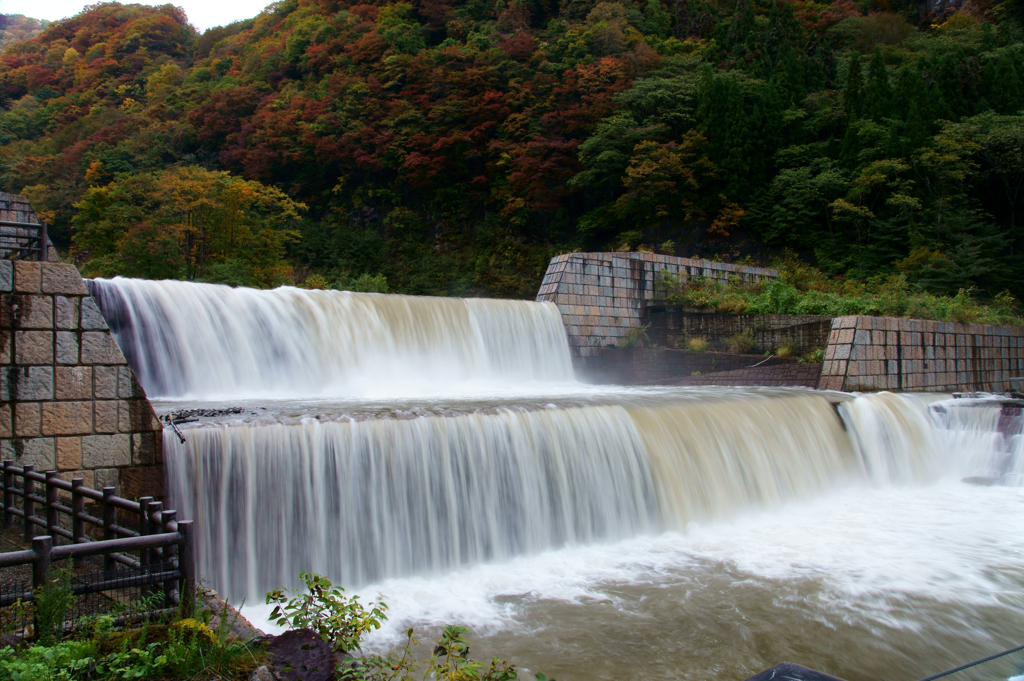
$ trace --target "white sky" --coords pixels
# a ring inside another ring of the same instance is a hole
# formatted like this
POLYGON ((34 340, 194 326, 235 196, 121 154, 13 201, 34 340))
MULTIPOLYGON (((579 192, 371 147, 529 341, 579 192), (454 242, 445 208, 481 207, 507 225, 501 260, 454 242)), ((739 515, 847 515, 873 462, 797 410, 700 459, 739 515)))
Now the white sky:
MULTIPOLYGON (((136 3, 149 5, 174 4, 183 8, 193 25, 201 31, 214 26, 224 25, 238 20, 254 17, 273 0, 118 0, 124 4, 136 3)), ((83 7, 96 1, 87 2, 82 0, 0 0, 0 14, 19 14, 38 19, 57 20, 75 15, 81 11, 83 7)))

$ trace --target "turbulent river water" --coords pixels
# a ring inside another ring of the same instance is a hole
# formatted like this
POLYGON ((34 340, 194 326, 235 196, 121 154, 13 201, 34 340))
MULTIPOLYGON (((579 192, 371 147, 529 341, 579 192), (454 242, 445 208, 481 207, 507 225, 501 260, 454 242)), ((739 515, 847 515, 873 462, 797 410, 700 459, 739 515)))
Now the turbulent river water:
MULTIPOLYGON (((114 279, 89 284, 140 379, 161 412, 204 411, 165 437, 164 452, 173 505, 197 524, 202 575, 224 596, 253 604, 275 586, 293 586, 300 570, 316 570, 367 596, 382 593, 391 607, 391 622, 368 643, 378 650, 394 644, 406 627, 459 622, 472 627, 476 656, 500 655, 559 679, 741 679, 786 659, 848 679, 914 679, 1015 643, 1024 629, 1024 460, 1019 423, 998 433, 999 405, 935 395, 852 395, 785 389, 593 387, 575 383, 560 314, 552 305, 509 301, 457 300, 280 289, 268 292, 195 284, 114 279), (980 478, 991 485, 965 485, 964 477, 980 478)), ((1021 672, 1019 657, 987 666, 971 678, 1005 678, 1021 672)), ((267 613, 252 604, 245 611, 258 620, 267 613)))

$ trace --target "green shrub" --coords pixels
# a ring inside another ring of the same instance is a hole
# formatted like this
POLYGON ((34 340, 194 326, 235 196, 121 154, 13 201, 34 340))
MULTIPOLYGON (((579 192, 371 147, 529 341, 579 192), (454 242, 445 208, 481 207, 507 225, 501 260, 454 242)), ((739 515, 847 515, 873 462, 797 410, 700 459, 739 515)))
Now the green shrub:
POLYGON ((732 278, 728 283, 696 276, 686 281, 664 269, 654 285, 658 298, 669 304, 700 308, 711 308, 720 313, 787 314, 808 314, 829 316, 868 315, 1019 326, 1024 325, 1021 304, 1007 291, 1003 291, 986 303, 978 302, 974 289, 962 289, 954 296, 932 294, 911 283, 904 274, 874 277, 865 280, 828 278, 815 268, 787 259, 772 264, 780 270, 778 280, 748 284, 732 278))
MULTIPOLYGON (((319 633, 324 640, 333 642, 336 650, 360 650, 362 636, 380 627, 386 619, 386 606, 379 598, 368 611, 353 597, 346 596, 343 589, 333 586, 328 578, 304 571, 299 577, 307 584, 308 594, 288 598, 286 589, 278 589, 267 594, 267 603, 277 603, 270 620, 286 627, 307 627, 319 633)), ((517 681, 519 677, 515 666, 495 657, 487 664, 469 659, 470 646, 464 636, 467 630, 463 625, 453 625, 443 628, 440 639, 434 641, 434 648, 422 678, 440 681, 517 681)), ((343 681, 411 681, 419 666, 411 649, 418 643, 411 628, 406 631, 406 641, 398 650, 385 654, 359 657, 337 668, 337 678, 343 681)), ((556 681, 539 673, 537 681, 556 681)))
POLYGON ((644 347, 649 341, 648 330, 651 324, 649 324, 628 328, 624 335, 618 342, 619 347, 627 348, 638 347, 644 347))
POLYGON ((50 645, 39 644, 17 653, 13 648, 0 648, 0 681, 70 681, 84 678, 95 661, 96 647, 92 641, 66 641, 50 645))
POLYGON ((301 288, 313 290, 327 290, 331 288, 330 282, 322 274, 310 274, 300 285, 301 288))
POLYGON ((377 293, 386 294, 389 290, 387 279, 383 274, 372 275, 365 273, 357 277, 343 277, 333 286, 337 290, 356 292, 377 293))
POLYGON ((492 659, 489 665, 470 660, 468 656, 470 648, 463 635, 468 630, 462 625, 452 625, 444 628, 440 640, 435 641, 436 646, 429 663, 429 670, 438 681, 463 681, 469 679, 484 681, 518 681, 518 676, 514 666, 496 657, 492 659))
POLYGON ((23 602, 20 598, 12 604, 4 608, 0 608, 0 635, 17 634, 23 631, 31 624, 33 609, 31 602, 23 602))
POLYGON ((310 572, 303 572, 298 576, 306 585, 308 593, 289 599, 285 589, 278 589, 267 594, 266 604, 276 603, 269 620, 281 626, 312 629, 324 640, 332 643, 335 650, 346 651, 359 649, 361 639, 364 634, 380 628, 386 617, 386 605, 380 600, 371 603, 367 611, 356 597, 345 596, 343 588, 333 586, 329 578, 310 572))
POLYGON ((724 341, 729 352, 736 354, 748 354, 754 351, 755 347, 755 342, 752 330, 748 328, 741 332, 729 337, 724 341))
POLYGON ((802 363, 820 363, 824 361, 825 351, 820 348, 815 348, 802 356, 799 361, 802 363))
POLYGON ((707 352, 710 348, 710 343, 706 337, 684 337, 682 340, 682 347, 687 350, 700 353, 707 352))
POLYGON ((795 356, 799 353, 800 349, 799 345, 790 339, 786 339, 777 345, 773 354, 778 357, 783 358, 795 356))

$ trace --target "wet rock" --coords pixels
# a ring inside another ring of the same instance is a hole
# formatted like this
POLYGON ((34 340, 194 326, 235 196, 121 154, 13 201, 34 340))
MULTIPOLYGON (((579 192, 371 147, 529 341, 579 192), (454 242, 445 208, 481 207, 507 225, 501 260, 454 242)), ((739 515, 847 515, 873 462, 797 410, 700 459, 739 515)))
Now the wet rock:
POLYGON ((316 633, 309 629, 295 629, 284 633, 270 641, 267 649, 270 666, 280 681, 331 681, 334 677, 334 658, 331 644, 322 640, 316 633))
POLYGON ((0 638, 0 649, 11 647, 16 650, 20 650, 28 647, 28 644, 20 637, 13 635, 2 635, 0 638))
POLYGON ((249 678, 249 681, 277 681, 276 677, 265 664, 253 671, 249 678))
POLYGON ((214 418, 229 415, 241 414, 244 410, 240 407, 229 407, 231 408, 185 409, 174 411, 164 415, 162 418, 168 423, 180 424, 194 422, 204 418, 214 418))
POLYGON ((202 595, 205 608, 212 613, 209 626, 213 631, 218 631, 221 624, 221 619, 226 617, 231 636, 236 636, 246 641, 258 639, 266 635, 257 628, 232 606, 219 598, 215 591, 208 589, 202 589, 202 595))

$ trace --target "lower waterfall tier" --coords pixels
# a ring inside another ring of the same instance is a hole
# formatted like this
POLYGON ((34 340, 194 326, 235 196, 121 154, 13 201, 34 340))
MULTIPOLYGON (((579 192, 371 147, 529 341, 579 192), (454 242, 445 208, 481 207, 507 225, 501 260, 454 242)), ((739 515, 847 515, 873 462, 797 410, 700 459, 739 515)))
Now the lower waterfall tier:
POLYGON ((201 573, 230 600, 259 599, 270 588, 294 584, 299 570, 314 570, 350 586, 390 577, 435 573, 458 566, 505 559, 557 547, 608 541, 657 532, 790 500, 811 497, 852 481, 878 484, 924 482, 956 468, 956 462, 971 460, 976 468, 996 466, 998 435, 988 428, 999 408, 976 408, 971 421, 946 431, 927 405, 936 398, 888 395, 859 396, 835 408, 821 393, 770 391, 665 390, 604 395, 601 399, 557 405, 544 400, 462 413, 400 418, 387 414, 332 420, 307 417, 284 423, 211 423, 182 429, 186 441, 164 437, 172 502, 183 516, 197 520, 201 573))

